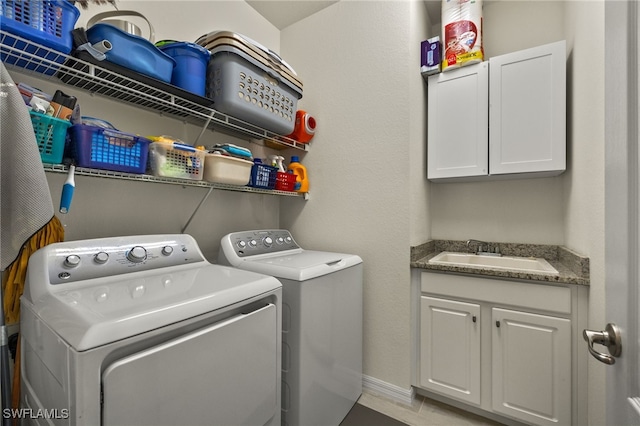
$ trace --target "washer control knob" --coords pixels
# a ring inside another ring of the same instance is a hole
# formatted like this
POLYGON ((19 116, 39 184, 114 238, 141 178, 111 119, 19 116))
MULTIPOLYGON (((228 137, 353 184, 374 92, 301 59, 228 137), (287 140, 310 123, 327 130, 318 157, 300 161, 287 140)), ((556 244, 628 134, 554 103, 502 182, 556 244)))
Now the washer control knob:
POLYGON ((144 261, 145 260, 147 256, 147 252, 145 248, 141 246, 134 246, 127 254, 127 259, 132 262, 136 263, 140 263, 144 261))
POLYGON ((288 244, 292 242, 292 238, 291 236, 287 236, 286 238, 285 236, 285 242, 288 244))
POLYGON ((257 241, 254 239, 253 239, 249 241, 249 246, 254 248, 257 247, 257 241))
POLYGON ((81 258, 77 255, 70 255, 66 257, 64 262, 64 266, 72 268, 76 267, 80 264, 81 258))
POLYGON ((94 257, 94 262, 99 264, 103 264, 107 262, 109 258, 109 254, 105 252, 98 252, 94 257))
POLYGON ((242 241, 238 241, 237 244, 238 248, 242 249, 246 248, 246 242, 241 240, 242 241))
POLYGON ((268 236, 263 239, 263 243, 265 246, 266 247, 270 247, 273 243, 273 239, 270 237, 268 236))
POLYGON ((278 244, 282 244, 284 243, 284 239, 283 237, 279 237, 276 239, 276 243, 278 244))
POLYGON ((173 252, 173 247, 169 246, 164 246, 166 247, 163 247, 161 252, 164 256, 168 256, 172 254, 173 252))

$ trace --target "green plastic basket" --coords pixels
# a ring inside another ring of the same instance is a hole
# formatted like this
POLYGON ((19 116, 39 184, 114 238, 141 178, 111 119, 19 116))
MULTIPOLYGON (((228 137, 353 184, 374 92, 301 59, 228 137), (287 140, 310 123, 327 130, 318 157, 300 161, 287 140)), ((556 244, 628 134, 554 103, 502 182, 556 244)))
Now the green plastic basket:
POLYGON ((30 111, 31 119, 42 162, 47 163, 58 164, 62 163, 63 156, 67 131, 71 124, 68 120, 57 119, 34 111, 30 111))

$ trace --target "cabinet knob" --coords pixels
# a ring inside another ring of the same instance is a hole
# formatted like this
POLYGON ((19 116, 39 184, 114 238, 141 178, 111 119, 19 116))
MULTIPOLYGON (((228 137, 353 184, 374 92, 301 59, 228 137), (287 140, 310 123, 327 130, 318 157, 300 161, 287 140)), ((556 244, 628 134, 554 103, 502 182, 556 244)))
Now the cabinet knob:
POLYGON ((472 317, 473 324, 474 323, 478 322, 477 321, 477 318, 474 314, 472 317))
POLYGON ((499 329, 500 325, 500 321, 496 321, 496 327, 498 327, 499 329))

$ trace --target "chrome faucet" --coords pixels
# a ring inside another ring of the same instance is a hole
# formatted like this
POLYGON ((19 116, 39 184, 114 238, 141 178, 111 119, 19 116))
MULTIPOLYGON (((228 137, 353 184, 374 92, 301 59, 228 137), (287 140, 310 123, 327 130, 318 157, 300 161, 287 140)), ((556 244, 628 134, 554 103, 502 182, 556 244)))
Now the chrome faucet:
POLYGON ((481 255, 502 256, 502 255, 498 246, 495 246, 492 252, 490 243, 478 240, 473 239, 469 239, 466 243, 468 249, 472 244, 476 244, 477 246, 476 254, 481 255))

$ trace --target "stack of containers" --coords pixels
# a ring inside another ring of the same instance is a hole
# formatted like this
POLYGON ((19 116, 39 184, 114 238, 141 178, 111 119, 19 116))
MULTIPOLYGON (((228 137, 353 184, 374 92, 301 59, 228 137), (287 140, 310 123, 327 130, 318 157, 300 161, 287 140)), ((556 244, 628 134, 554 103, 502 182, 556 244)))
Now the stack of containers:
POLYGON ((57 68, 39 64, 38 58, 43 58, 56 63, 63 63, 66 58, 62 55, 43 49, 19 39, 22 38, 64 54, 69 54, 73 46, 73 39, 71 33, 80 15, 79 10, 68 0, 1 0, 0 7, 0 29, 17 37, 7 36, 3 38, 3 45, 8 46, 9 55, 2 54, 2 61, 6 63, 49 75, 55 74, 57 68), (21 56, 20 51, 28 53, 21 56))
POLYGON ((275 53, 252 40, 242 35, 226 31, 221 31, 208 34, 199 38, 196 43, 211 51, 211 58, 208 65, 206 96, 214 101, 214 106, 216 110, 280 135, 287 135, 293 133, 298 100, 302 97, 302 83, 293 69, 275 53))

